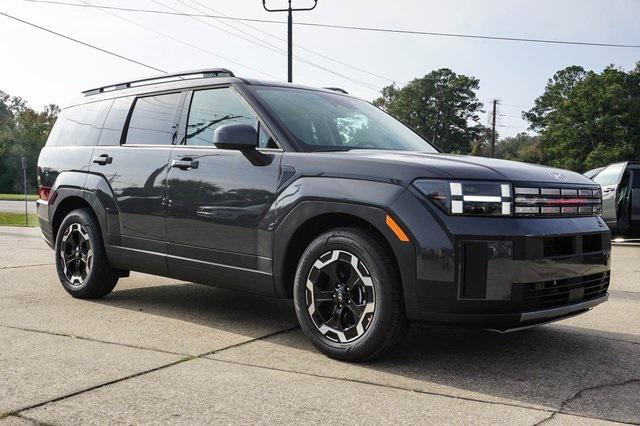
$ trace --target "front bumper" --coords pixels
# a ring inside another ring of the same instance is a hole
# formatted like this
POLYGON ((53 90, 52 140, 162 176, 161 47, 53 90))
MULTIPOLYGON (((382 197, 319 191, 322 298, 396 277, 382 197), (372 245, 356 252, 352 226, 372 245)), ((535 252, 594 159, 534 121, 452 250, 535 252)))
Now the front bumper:
POLYGON ((406 194, 397 200, 394 212, 411 232, 416 251, 416 279, 404 283, 406 312, 411 320, 423 323, 508 330, 556 320, 584 312, 605 301, 608 296, 611 242, 609 230, 600 217, 550 218, 505 218, 448 216, 424 203, 412 194, 406 194))

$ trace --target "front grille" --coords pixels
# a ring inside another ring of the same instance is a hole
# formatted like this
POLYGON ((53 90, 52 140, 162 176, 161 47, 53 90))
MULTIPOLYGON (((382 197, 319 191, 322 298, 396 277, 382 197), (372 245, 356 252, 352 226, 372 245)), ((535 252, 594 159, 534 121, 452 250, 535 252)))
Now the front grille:
POLYGON ((573 186, 551 187, 532 187, 516 186, 514 190, 515 194, 515 216, 591 216, 601 214, 602 208, 602 199, 600 187, 577 187, 573 186))
POLYGON ((598 298, 605 295, 609 286, 610 276, 609 272, 599 273, 580 277, 549 281, 532 283, 522 283, 514 284, 512 288, 512 300, 516 302, 520 302, 521 306, 524 311, 531 311, 555 308, 586 301, 598 298))

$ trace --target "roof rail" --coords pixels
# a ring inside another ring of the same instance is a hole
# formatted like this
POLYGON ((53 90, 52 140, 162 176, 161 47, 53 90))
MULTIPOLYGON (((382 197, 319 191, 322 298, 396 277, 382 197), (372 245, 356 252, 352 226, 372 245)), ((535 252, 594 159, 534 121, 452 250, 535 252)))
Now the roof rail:
POLYGON ((208 69, 201 69, 168 74, 125 82, 104 86, 88 90, 82 92, 85 96, 89 96, 106 92, 120 90, 132 87, 147 85, 157 83, 165 83, 194 78, 210 78, 235 77, 233 72, 224 68, 212 68, 208 69))
POLYGON ((345 90, 341 88, 335 87, 324 87, 324 89, 339 92, 344 94, 348 94, 349 93, 345 90))

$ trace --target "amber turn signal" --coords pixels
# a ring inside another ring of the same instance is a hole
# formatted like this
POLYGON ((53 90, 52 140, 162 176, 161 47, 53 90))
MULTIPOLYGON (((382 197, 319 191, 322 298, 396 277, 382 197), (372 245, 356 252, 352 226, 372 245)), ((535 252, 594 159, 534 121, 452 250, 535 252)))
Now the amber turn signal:
POLYGON ((386 224, 397 237, 400 241, 406 242, 410 242, 408 237, 405 233, 390 215, 386 215, 386 224))

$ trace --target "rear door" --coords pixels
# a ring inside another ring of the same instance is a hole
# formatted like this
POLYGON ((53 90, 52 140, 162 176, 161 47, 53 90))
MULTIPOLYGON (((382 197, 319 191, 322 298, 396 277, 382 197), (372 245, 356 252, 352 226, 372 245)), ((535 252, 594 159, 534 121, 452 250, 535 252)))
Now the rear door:
POLYGON ((167 177, 167 194, 168 208, 166 224, 167 228, 168 252, 167 261, 170 274, 178 278, 263 294, 274 294, 271 272, 271 233, 264 223, 265 215, 275 198, 282 150, 278 148, 270 134, 259 122, 254 110, 232 86, 193 90, 189 100, 185 101, 183 120, 186 124, 181 142, 173 151, 167 177), (249 124, 259 129, 260 148, 246 152, 228 149, 218 149, 213 143, 213 131, 220 126, 233 123, 249 124))
POLYGON ((179 91, 127 98, 116 99, 112 107, 93 155, 91 171, 105 177, 115 198, 118 212, 108 222, 108 247, 110 257, 120 268, 130 267, 152 273, 166 273, 166 243, 164 186, 170 154, 176 137, 178 118, 183 94, 179 91))
POLYGON ((618 187, 626 167, 627 162, 611 164, 598 174, 594 179, 602 188, 603 211, 602 216, 609 227, 614 228, 617 226, 617 221, 618 219, 616 210, 617 206, 617 195, 618 187))

